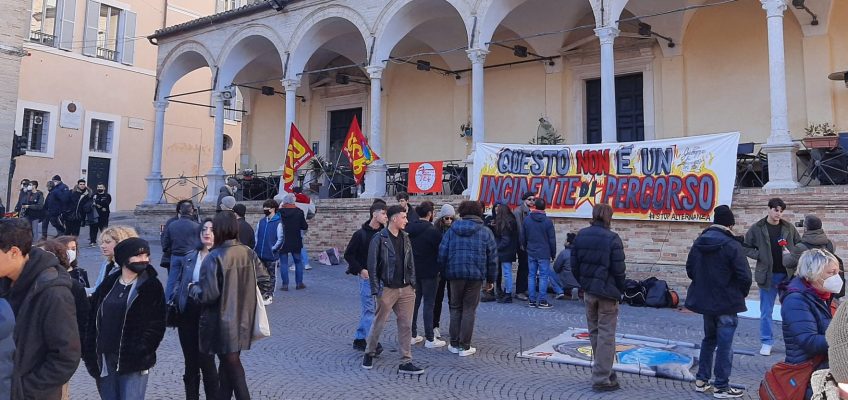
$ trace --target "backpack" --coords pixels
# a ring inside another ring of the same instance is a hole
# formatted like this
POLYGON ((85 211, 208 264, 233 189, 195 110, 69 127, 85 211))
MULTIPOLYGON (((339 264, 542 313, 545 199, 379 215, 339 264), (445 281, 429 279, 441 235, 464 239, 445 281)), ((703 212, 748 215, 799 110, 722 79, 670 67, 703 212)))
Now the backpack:
POLYGON ((815 368, 824 361, 824 356, 821 355, 798 364, 792 364, 784 362, 779 362, 766 372, 758 391, 760 399, 769 400, 801 400, 805 398, 805 393, 815 368))
POLYGON ((642 282, 630 279, 626 279, 624 292, 622 296, 622 302, 632 306, 636 306, 638 307, 646 305, 646 288, 643 286, 642 282))
POLYGON ((676 295, 672 295, 667 283, 665 280, 661 280, 655 277, 651 277, 641 282, 646 290, 645 305, 652 307, 659 308, 674 307, 676 305, 673 299, 676 295))

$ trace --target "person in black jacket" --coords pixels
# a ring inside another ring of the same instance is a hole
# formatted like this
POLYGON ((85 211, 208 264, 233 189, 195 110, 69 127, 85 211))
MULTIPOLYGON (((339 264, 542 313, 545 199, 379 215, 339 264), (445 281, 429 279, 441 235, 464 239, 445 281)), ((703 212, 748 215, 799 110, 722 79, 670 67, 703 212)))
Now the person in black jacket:
POLYGON ((76 186, 70 193, 70 211, 65 214, 66 231, 68 235, 79 236, 81 226, 91 222, 89 215, 91 211, 93 201, 91 197, 92 193, 86 185, 86 179, 79 179, 76 186))
POLYGON ((519 227, 514 215, 509 209, 506 204, 498 204, 493 212, 495 215, 494 228, 493 232, 495 236, 498 246, 498 259, 500 263, 503 287, 502 290, 502 295, 497 301, 500 303, 512 303, 513 283, 513 274, 512 268, 513 264, 517 259, 517 253, 519 249, 519 227))
POLYGON ((179 272, 182 269, 186 255, 195 249, 197 240, 195 233, 199 230, 199 224, 192 220, 192 213, 193 207, 191 203, 184 203, 180 205, 179 214, 179 219, 168 224, 165 228, 162 238, 162 247, 164 253, 170 254, 170 267, 165 290, 166 302, 171 302, 173 299, 173 295, 179 272))
POLYGON ((44 218, 45 212, 44 208, 45 202, 44 194, 38 190, 38 182, 34 180, 30 180, 26 188, 26 192, 22 193, 19 199, 20 212, 20 216, 25 218, 31 223, 33 236, 34 240, 38 238, 38 228, 44 218))
MULTIPOLYGON (((47 210, 47 218, 49 222, 57 231, 57 236, 65 235, 66 227, 64 219, 64 215, 70 207, 68 204, 70 201, 70 189, 62 182, 60 177, 57 174, 52 181, 48 182, 47 187, 49 192, 46 198, 45 203, 47 210)), ((46 224, 42 224, 42 238, 46 240, 47 234, 47 229, 46 224)))
POLYGON ((80 342, 70 278, 55 256, 43 250, 32 247, 32 238, 29 223, 22 219, 2 219, 0 223, 0 296, 9 302, 16 319, 14 339, 16 350, 14 357, 14 369, 12 379, 11 399, 60 400, 62 386, 72 377, 80 362, 80 342))
POLYGON ((620 389, 616 374, 612 369, 615 357, 615 333, 620 300, 625 284, 625 256, 622 242, 617 233, 610 231, 613 209, 607 204, 597 204, 592 211, 591 226, 580 230, 576 236, 572 250, 572 272, 584 291, 584 298, 591 345, 595 360, 592 369, 592 382, 594 391, 611 391, 620 389))
POLYGON ((732 343, 738 321, 737 313, 746 311, 745 298, 748 294, 752 283, 751 273, 741 239, 733 235, 731 228, 735 223, 734 215, 728 206, 720 205, 714 209, 714 224, 705 230, 695 241, 688 256, 686 266, 688 276, 692 281, 688 291, 685 305, 689 310, 703 315, 704 325, 704 338, 701 345, 698 371, 696 376, 695 389, 699 392, 704 392, 711 388, 710 381, 713 370, 713 362, 715 354, 715 367, 714 394, 719 394, 725 398, 742 396, 744 393, 740 389, 730 387, 729 381, 732 365, 732 343))
POLYGON ((435 205, 429 201, 424 201, 414 209, 420 218, 418 220, 408 223, 405 229, 409 236, 411 242, 416 272, 416 292, 412 323, 412 335, 411 344, 417 344, 426 339, 425 348, 437 348, 445 346, 446 342, 434 337, 433 326, 433 314, 436 290, 438 286, 439 274, 440 269, 437 260, 438 251, 442 235, 432 223, 435 205), (418 335, 417 326, 418 312, 423 300, 424 307, 422 315, 425 334, 424 338, 418 335))
POLYGON ((239 203, 234 206, 232 210, 237 216, 239 224, 239 234, 238 238, 239 242, 253 249, 256 243, 255 233, 251 225, 245 220, 246 208, 244 204, 239 203))
POLYGON ((147 241, 139 238, 128 238, 117 244, 114 250, 116 264, 121 267, 120 273, 109 274, 91 297, 92 311, 89 317, 83 350, 83 356, 88 372, 97 382, 98 390, 102 399, 117 400, 144 399, 150 370, 156 363, 156 351, 165 333, 165 312, 164 291, 155 270, 149 263, 150 250, 147 241))
POLYGON ((97 236, 109 225, 110 207, 112 199, 110 194, 106 192, 106 187, 103 183, 96 185, 96 191, 93 197, 93 206, 97 215, 97 223, 89 224, 90 241, 88 245, 95 248, 97 236))
MULTIPOLYGON (((197 214, 197 210, 190 199, 183 199, 176 203, 175 215, 167 220, 164 225, 160 225, 160 243, 163 243, 165 231, 169 224, 179 219, 180 217, 180 209, 185 202, 192 206, 191 220, 200 223, 197 214)), ((170 270, 170 262, 171 254, 163 249, 162 258, 160 262, 160 267, 167 270, 170 270)))
POLYGON ((534 208, 523 222, 523 228, 520 232, 520 241, 528 256, 529 273, 528 278, 528 293, 529 299, 528 306, 544 309, 553 307, 547 300, 547 294, 548 280, 551 274, 551 262, 556 254, 556 240, 554 227, 552 222, 545 213, 546 204, 544 199, 538 197, 534 203, 534 208), (538 278, 538 286, 536 283, 538 278))
MULTIPOLYGON (((306 231, 308 227, 303 211, 295 205, 295 195, 291 193, 287 193, 284 197, 280 209, 281 223, 277 226, 278 232, 278 237, 283 236, 283 242, 279 249, 273 249, 279 252, 281 261, 291 255, 295 263, 295 271, 296 291, 307 288, 303 282, 304 261, 301 256, 301 252, 303 244, 301 231, 306 231)), ((287 289, 289 282, 289 275, 285 268, 281 268, 280 275, 281 275, 282 287, 287 289)))
MULTIPOLYGON (((354 233, 349 242, 344 253, 344 258, 348 264, 347 274, 357 276, 360 296, 360 320, 354 336, 353 348, 360 351, 365 351, 366 345, 366 339, 374 319, 376 310, 376 305, 372 296, 367 266, 368 250, 371 239, 387 224, 386 206, 385 202, 376 202, 369 208, 370 220, 354 233)), ((378 344, 377 354, 382 351, 382 346, 378 344)))

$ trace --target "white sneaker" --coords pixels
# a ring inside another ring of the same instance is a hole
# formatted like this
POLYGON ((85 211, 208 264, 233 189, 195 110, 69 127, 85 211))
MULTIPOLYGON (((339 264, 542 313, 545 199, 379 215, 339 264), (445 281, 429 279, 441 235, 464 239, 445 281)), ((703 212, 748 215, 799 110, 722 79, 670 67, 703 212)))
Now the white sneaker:
POLYGON ((459 354, 461 352, 460 348, 454 347, 452 345, 448 345, 448 349, 451 353, 455 354, 459 354))
POLYGON ((307 264, 304 266, 304 270, 310 270, 312 269, 311 265, 307 264))
POLYGON ((771 355, 772 345, 764 344, 763 344, 759 352, 759 354, 765 356, 769 356, 771 355))
POLYGON ((267 306, 273 303, 273 297, 270 296, 264 299, 263 300, 263 305, 266 306, 267 306))
POLYGON ((440 332, 438 327, 434 327, 433 330, 434 338, 440 338, 440 332))
POLYGON ((296 269, 296 267, 294 266, 290 266, 289 269, 289 271, 295 271, 296 269))
POLYGON ((429 341, 429 340, 425 342, 425 347, 428 348, 438 348, 442 347, 446 345, 446 342, 435 337, 433 341, 429 341))
POLYGON ((458 353, 460 357, 469 356, 475 354, 477 350, 473 347, 469 347, 468 349, 464 350, 462 350, 458 353))
POLYGON ((424 337, 420 336, 421 335, 417 335, 411 338, 411 345, 415 345, 424 341, 424 337))

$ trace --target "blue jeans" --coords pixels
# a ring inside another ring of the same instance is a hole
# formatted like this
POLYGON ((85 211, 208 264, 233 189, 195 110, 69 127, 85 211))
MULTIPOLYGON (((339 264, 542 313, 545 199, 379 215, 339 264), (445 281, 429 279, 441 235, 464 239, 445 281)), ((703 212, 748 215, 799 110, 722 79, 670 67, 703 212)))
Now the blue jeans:
POLYGON ((540 259, 528 256, 528 265, 529 269, 528 280, 528 293, 529 301, 538 302, 544 300, 546 301, 546 292, 548 285, 548 281, 550 266, 550 260, 546 259, 540 259), (538 287, 536 283, 537 276, 538 277, 538 287))
POLYGON ((502 288, 504 293, 513 293, 513 281, 512 266, 512 262, 504 262, 500 264, 503 276, 502 283, 503 284, 502 288))
POLYGON ((180 272, 184 266, 185 256, 171 255, 170 262, 170 266, 166 285, 165 296, 166 303, 170 301, 174 297, 174 292, 178 283, 180 272))
POLYGON ((564 290, 559 283, 555 272, 552 267, 548 267, 548 281, 550 286, 557 295, 564 294, 564 290))
POLYGON ((785 273, 774 273, 772 276, 772 286, 759 289, 760 303, 760 326, 761 344, 773 345, 774 341, 772 332, 773 324, 772 315, 775 302, 778 293, 777 286, 788 278, 785 273))
MULTIPOLYGON (((304 243, 300 253, 301 257, 301 260, 305 266, 309 264, 309 259, 308 255, 307 250, 304 243)), ((292 258, 292 263, 289 262, 290 257, 289 259, 288 255, 285 255, 285 259, 281 260, 284 261, 284 266, 287 268, 291 266, 294 262, 293 257, 292 258)), ((304 235, 304 231, 301 231, 301 237, 302 239, 304 235)))
POLYGON ((282 285, 287 286, 289 283, 289 272, 287 267, 287 263, 289 255, 294 259, 295 267, 295 280, 298 285, 303 283, 303 278, 304 266, 302 260, 300 251, 296 252, 284 253, 281 254, 281 260, 285 260, 286 263, 280 263, 280 274, 282 282, 282 285))
POLYGON ((696 379, 706 382, 710 381, 714 352, 715 356, 714 375, 715 374, 714 386, 719 389, 727 389, 729 385, 729 378, 731 373, 733 353, 732 344, 738 321, 736 314, 730 315, 703 315, 705 336, 702 341, 699 359, 699 365, 696 379))
POLYGON ((361 308, 359 324, 355 333, 355 339, 366 339, 374 320, 376 311, 376 305, 371 294, 371 289, 369 279, 363 279, 360 277, 356 277, 359 281, 360 303, 361 308))
POLYGON ((148 371, 140 372, 135 372, 124 374, 118 374, 108 362, 103 365, 108 370, 108 376, 102 377, 98 379, 98 391, 102 400, 144 400, 149 376, 148 371))

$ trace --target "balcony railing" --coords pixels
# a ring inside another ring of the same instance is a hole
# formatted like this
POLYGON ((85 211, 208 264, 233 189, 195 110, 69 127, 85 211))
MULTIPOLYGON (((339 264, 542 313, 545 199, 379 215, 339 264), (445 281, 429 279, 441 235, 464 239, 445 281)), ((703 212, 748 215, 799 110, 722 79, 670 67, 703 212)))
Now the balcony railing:
POLYGON ((30 41, 33 42, 42 44, 48 46, 55 47, 55 36, 39 31, 31 31, 30 34, 30 41))
POLYGON ((99 58, 108 60, 113 61, 117 61, 117 55, 118 55, 117 51, 112 50, 104 48, 98 47, 96 51, 96 57, 99 58))

